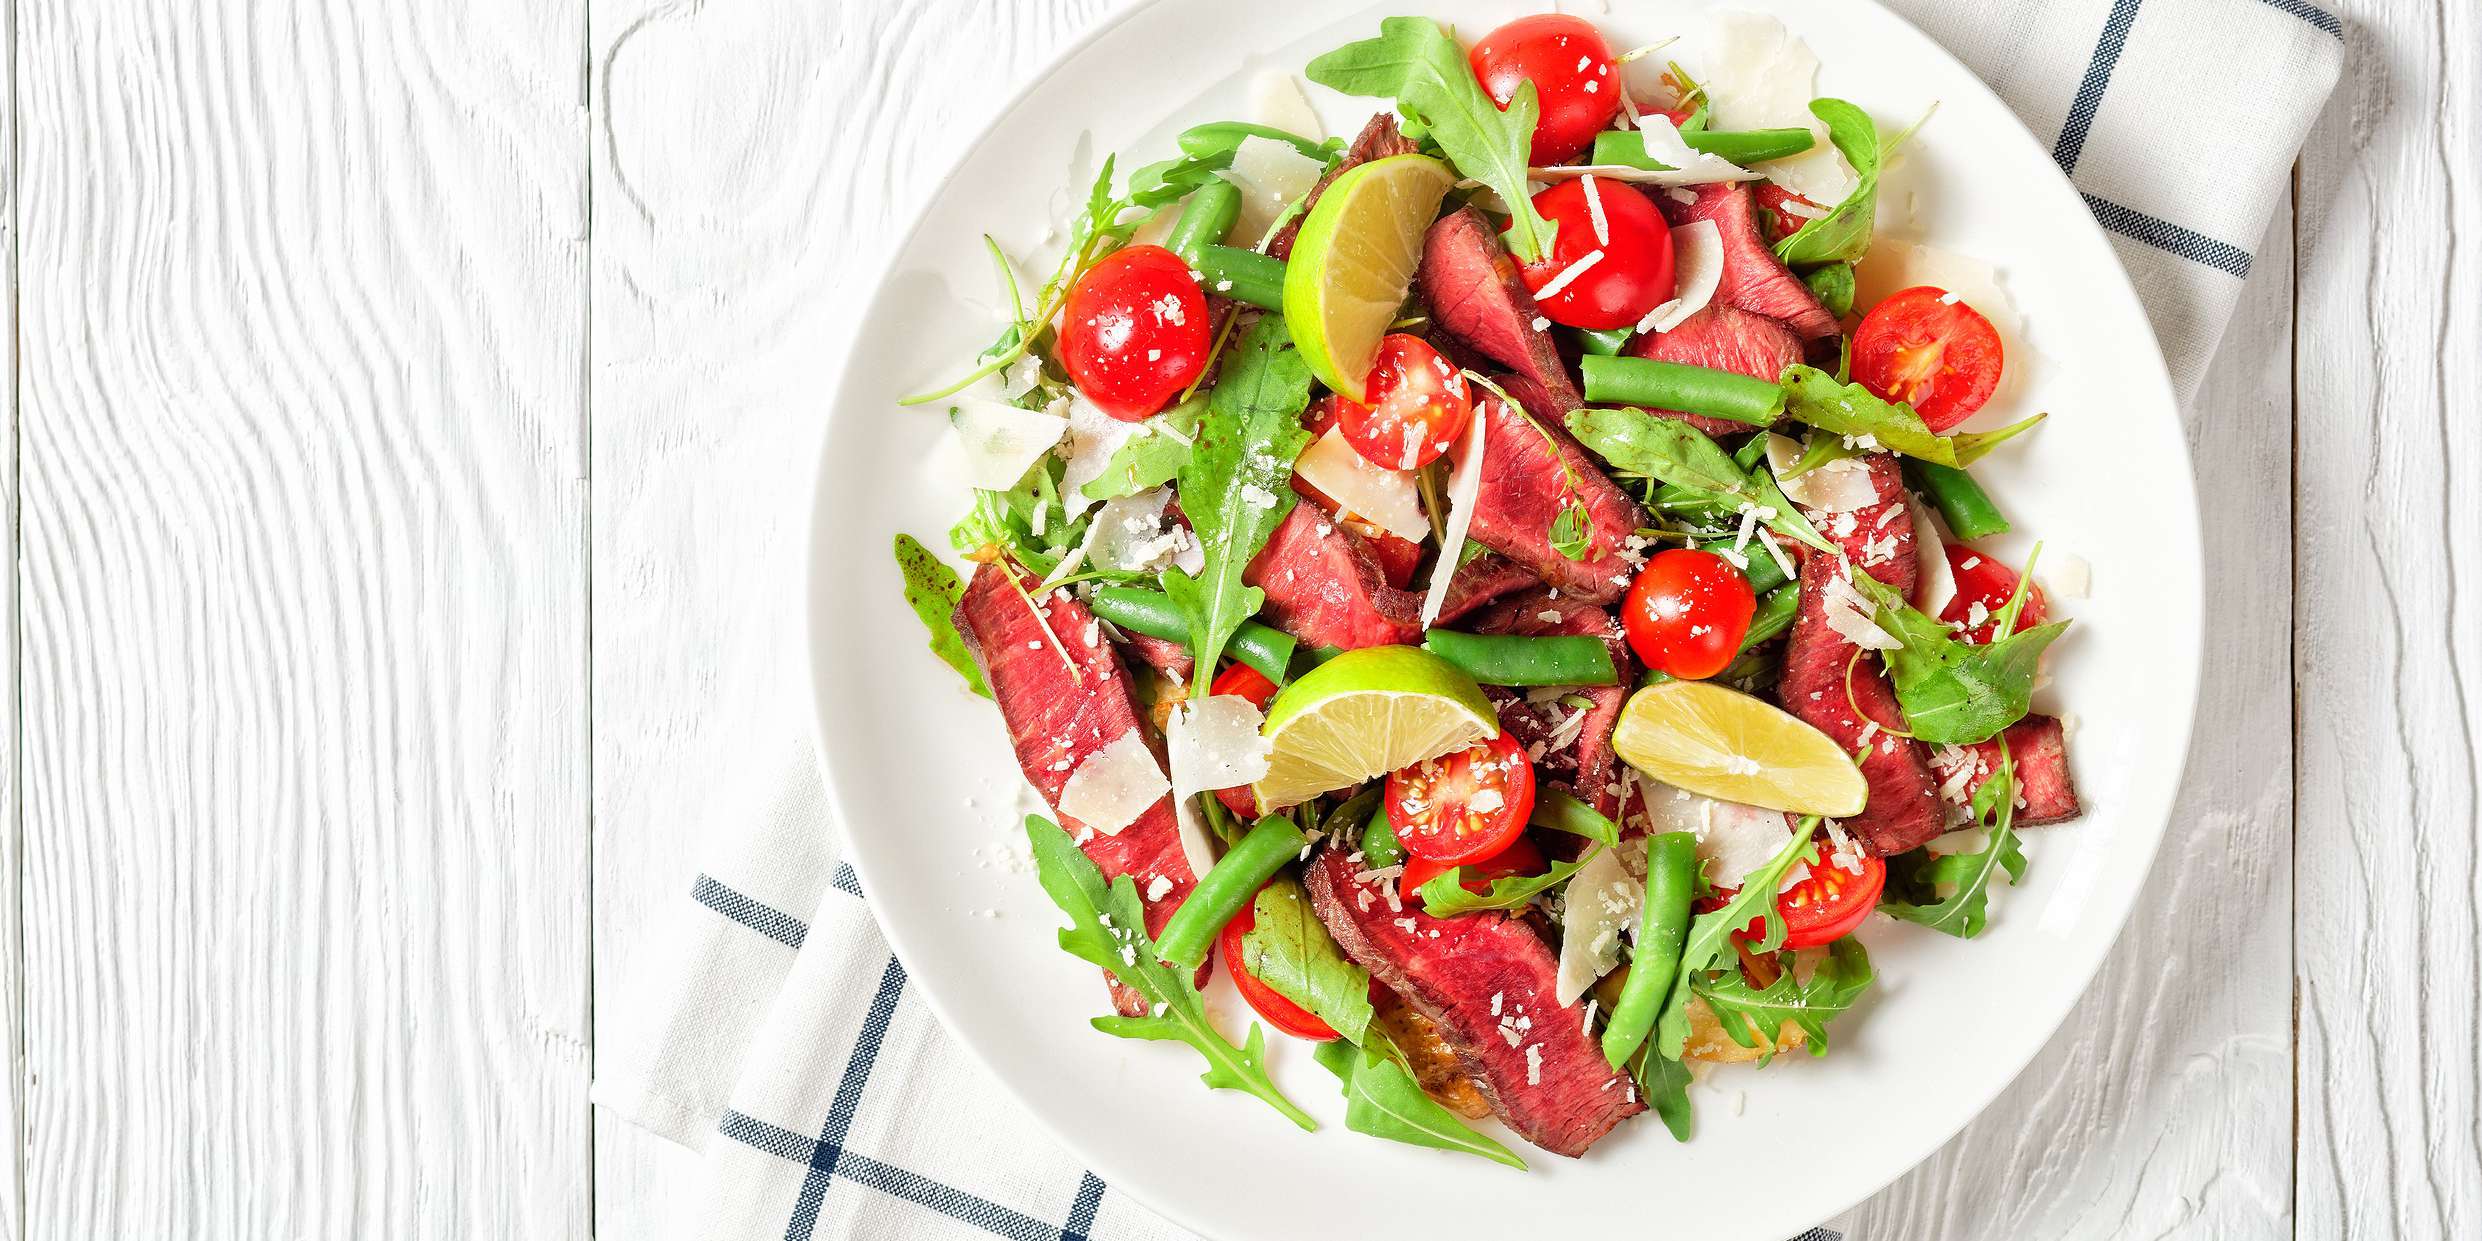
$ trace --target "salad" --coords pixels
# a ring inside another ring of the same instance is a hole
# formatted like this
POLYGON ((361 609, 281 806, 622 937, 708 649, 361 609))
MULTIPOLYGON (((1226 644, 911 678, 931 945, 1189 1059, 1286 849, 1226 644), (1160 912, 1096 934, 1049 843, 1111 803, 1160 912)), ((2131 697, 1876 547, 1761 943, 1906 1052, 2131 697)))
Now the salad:
POLYGON ((1468 43, 1433 19, 1406 15, 1307 64, 1309 83, 1381 107, 1348 142, 1323 137, 1299 85, 1268 118, 1195 125, 1168 159, 1096 177, 1039 287, 989 239, 1009 319, 964 376, 906 401, 946 416, 972 495, 948 540, 971 575, 899 535, 903 587, 939 658, 999 709, 1025 777, 1052 811, 1025 823, 1039 881, 1068 921, 1059 945, 1104 972, 1112 1008, 1097 1030, 1195 1048, 1208 1086, 1251 1094, 1306 1130, 1314 1121, 1273 1082, 1264 1028, 1220 1029, 1201 990, 1219 967, 1263 1025, 1307 1042, 1343 1085, 1349 1129, 1524 1167, 1482 1117, 1548 1152, 1575 1157, 1641 1111, 1688 1140, 1692 1082, 1719 1068, 1822 1055, 1875 976, 1857 929, 1894 919, 1970 939, 2027 864, 2020 830, 2079 815, 2062 720, 2031 709, 2045 651, 2067 628, 2030 574, 1976 547, 2010 526, 1970 469, 1992 451, 2027 452, 2040 414, 1998 426, 2012 315, 1974 266, 1877 233, 1881 177, 1905 142, 1858 106, 1808 92, 1818 62, 1771 21, 1738 42, 1771 50, 1702 67, 1611 45, 1591 22, 1557 13, 1517 19, 1468 43))

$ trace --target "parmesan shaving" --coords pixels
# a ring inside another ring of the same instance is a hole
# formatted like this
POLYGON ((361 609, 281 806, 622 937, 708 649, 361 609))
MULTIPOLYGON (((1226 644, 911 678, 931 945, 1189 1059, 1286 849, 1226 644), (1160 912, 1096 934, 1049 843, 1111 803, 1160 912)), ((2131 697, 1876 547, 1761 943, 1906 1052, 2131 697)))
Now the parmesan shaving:
POLYGON ((1059 442, 1070 426, 1068 418, 1026 410, 994 400, 958 397, 950 416, 951 429, 966 465, 967 481, 977 489, 1003 491, 1013 488, 1027 471, 1059 442))
POLYGON ((1776 19, 1748 13, 1718 14, 1712 31, 1691 41, 1708 54, 1683 62, 1702 64, 1714 130, 1734 130, 1788 127, 1808 129, 1816 139, 1808 151, 1768 163, 1767 176, 1786 188, 1823 205, 1839 203, 1857 187, 1857 176, 1827 138, 1825 125, 1809 111, 1820 64, 1815 54, 1776 19))
POLYGON ((1258 123, 1289 132, 1316 141, 1324 139, 1327 134, 1298 77, 1290 73, 1267 71, 1257 75, 1252 82, 1251 117, 1258 123))
POLYGON ((1933 514, 1907 489, 1902 495, 1914 527, 1918 569, 1914 603, 1918 610, 1929 616, 1938 617, 1956 594, 1954 577, 1945 553, 1943 533, 1933 514))
POLYGON ((1878 502, 1877 488, 1872 483, 1867 463, 1857 458, 1844 458, 1828 461, 1800 474, 1790 473, 1803 454, 1803 445, 1787 436, 1770 432, 1767 447, 1768 463, 1786 497, 1806 509, 1832 515, 1854 512, 1878 502))
POLYGON ((1420 615, 1421 626, 1426 629, 1437 621, 1445 602, 1452 579, 1459 564, 1479 492, 1482 477, 1486 424, 1492 413, 1487 403, 1499 398, 1485 395, 1477 401, 1462 444, 1452 455, 1453 464, 1446 489, 1448 511, 1445 518, 1441 547, 1435 562, 1420 615))
POLYGON ((1265 776, 1270 766, 1271 742, 1260 734, 1265 719, 1258 706, 1238 695, 1219 694, 1175 705, 1166 722, 1165 733, 1170 754, 1171 786, 1175 797, 1184 798, 1201 791, 1249 785, 1265 776))
POLYGON ((1175 566, 1191 572, 1203 567, 1203 553, 1192 530, 1166 518, 1171 488, 1159 487, 1146 492, 1105 502, 1096 512, 1080 550, 1088 563, 1117 572, 1159 572, 1175 566))
POLYGON ((1711 798, 1644 777, 1640 785, 1650 833, 1685 831, 1696 836, 1699 856, 1708 864, 1708 877, 1719 886, 1737 886, 1744 876, 1772 859, 1793 832, 1784 812, 1711 798))
POLYGON ((1568 884, 1554 997, 1561 1006, 1572 1004, 1619 961, 1622 931, 1641 918, 1644 884, 1629 874, 1618 849, 1602 849, 1577 870, 1568 884))
POLYGON ((1822 599, 1824 620, 1830 629, 1856 646, 1871 650, 1891 650, 1903 645, 1875 622, 1873 610, 1854 588, 1849 577, 1843 574, 1830 575, 1822 599))
POLYGON ((1699 220, 1672 229, 1676 277, 1676 298, 1655 310, 1639 326, 1641 331, 1668 332, 1692 316, 1707 307, 1718 287, 1726 263, 1718 226, 1711 220, 1699 220))
POLYGON ((1142 424, 1127 422, 1111 417, 1079 393, 1069 399, 1067 421, 1068 433, 1060 454, 1068 461, 1059 486, 1061 504, 1071 520, 1096 502, 1082 494, 1085 485, 1103 476, 1113 455, 1137 432, 1142 424))
POLYGON ((1170 787, 1155 757, 1134 726, 1079 764, 1063 786, 1057 805, 1058 812, 1106 835, 1117 835, 1167 794, 1170 787))
POLYGON ((1529 169, 1529 178, 1538 181, 1554 181, 1589 176, 1604 180, 1677 187, 1720 182, 1761 180, 1764 174, 1746 169, 1718 156, 1689 148, 1670 119, 1659 114, 1646 114, 1640 120, 1645 152, 1650 161, 1668 166, 1660 171, 1626 164, 1592 164, 1537 167, 1529 169))
POLYGON ((1230 236, 1261 238, 1290 204, 1307 193, 1317 181, 1323 169, 1323 164, 1304 155, 1289 142, 1250 134, 1235 148, 1230 165, 1218 175, 1242 192, 1242 208, 1230 236))
POLYGON ((1343 435, 1340 428, 1331 427, 1299 455, 1294 467, 1296 475, 1335 501, 1345 511, 1408 541, 1419 543, 1430 537, 1431 526, 1421 507, 1418 489, 1410 473, 1371 464, 1343 435))

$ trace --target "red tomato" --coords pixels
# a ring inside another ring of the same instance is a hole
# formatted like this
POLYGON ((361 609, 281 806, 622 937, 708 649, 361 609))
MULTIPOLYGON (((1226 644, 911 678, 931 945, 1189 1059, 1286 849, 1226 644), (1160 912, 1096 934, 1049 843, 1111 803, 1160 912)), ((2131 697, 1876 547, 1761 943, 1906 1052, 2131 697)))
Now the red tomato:
POLYGON ((1558 226, 1548 257, 1522 266, 1521 276, 1546 318, 1567 326, 1590 329, 1631 327, 1675 294, 1675 267, 1671 232, 1650 199, 1626 183, 1580 177, 1555 185, 1532 198, 1537 212, 1558 226), (1589 197, 1600 205, 1606 226, 1598 236, 1589 197), (1602 256, 1567 279, 1562 277, 1597 253, 1602 256))
POLYGON ((1535 777, 1527 753, 1507 732, 1473 748, 1398 770, 1387 777, 1383 806, 1399 841, 1408 854, 1445 865, 1460 865, 1488 858, 1509 847, 1522 834, 1535 800, 1535 777))
POLYGON ((1219 944, 1226 967, 1242 997, 1259 1016, 1281 1032, 1312 1041, 1333 1041, 1339 1033, 1315 1015, 1300 1007, 1252 975, 1245 966, 1242 937, 1255 925, 1254 903, 1244 905, 1219 934, 1219 944))
MULTIPOLYGON (((1826 945, 1856 929, 1879 902, 1887 875, 1883 859, 1863 853, 1860 874, 1845 870, 1826 857, 1811 866, 1809 875, 1777 896, 1777 908, 1787 926, 1784 948, 1806 948, 1826 945)), ((1746 943, 1758 942, 1764 934, 1764 918, 1755 918, 1746 926, 1733 932, 1733 938, 1746 943)), ((1720 908, 1738 889, 1722 889, 1697 903, 1700 913, 1720 908)))
MULTIPOLYGON (((2016 591, 2018 576, 2010 566, 1965 544, 1951 543, 1944 547, 1957 593, 1944 607, 1940 619, 1951 624, 1969 624, 1959 637, 1970 643, 1986 644, 1996 639, 1997 615, 2016 591), (1976 620, 1975 607, 1979 603, 1981 616, 1976 620)), ((2012 634, 2043 623, 2047 603, 2039 586, 2029 587, 2012 634)))
POLYGON ((1439 458, 1465 431, 1472 417, 1472 403, 1461 371, 1421 338, 1403 334, 1384 336, 1374 365, 1366 381, 1367 405, 1338 397, 1337 411, 1342 433, 1364 459, 1385 469, 1414 470, 1439 458))
POLYGON ((1249 665, 1234 663, 1222 671, 1210 684, 1210 695, 1236 695, 1244 698, 1263 710, 1276 694, 1277 688, 1274 683, 1249 665))
MULTIPOLYGON (((1529 838, 1521 834, 1500 852, 1477 863, 1464 864, 1468 873, 1461 886, 1477 895, 1486 894, 1491 881, 1504 877, 1542 874, 1548 867, 1546 856, 1529 838)), ((1418 889, 1429 880, 1454 868, 1419 857, 1408 857, 1397 888, 1404 899, 1419 901, 1418 889)))
POLYGON ((1624 627, 1630 647, 1648 667, 1682 679, 1702 679, 1719 673, 1733 661, 1749 628, 1755 607, 1755 596, 1747 577, 1719 554, 1696 549, 1672 549, 1651 557, 1629 589, 1623 608, 1624 627))
POLYGON ((1563 163, 1588 150, 1596 134, 1610 126, 1620 107, 1621 76, 1615 72, 1612 53, 1596 27, 1580 18, 1556 13, 1519 18, 1486 34, 1469 54, 1470 64, 1485 90, 1504 111, 1524 82, 1534 82, 1540 111, 1532 140, 1530 162, 1536 166, 1563 163))
POLYGON ((1996 389, 2003 370, 2003 345, 1997 332, 1982 314, 1938 288, 1920 285, 1894 293, 1870 310, 1854 333, 1851 361, 1854 379, 1880 398, 1910 404, 1932 432, 1945 432, 1980 409, 1996 389))
POLYGON ((1786 210, 1786 203, 1802 203, 1806 209, 1824 215, 1826 208, 1804 196, 1767 181, 1760 181, 1754 191, 1756 205, 1762 210, 1760 218, 1769 244, 1779 243, 1807 224, 1811 218, 1786 210))
POLYGON ((1073 382, 1098 407, 1116 419, 1136 422, 1153 414, 1200 376, 1211 348, 1211 328, 1204 295, 1186 263, 1163 246, 1135 245, 1116 251, 1088 269, 1072 288, 1064 304, 1060 334, 1060 360, 1073 382))
MULTIPOLYGON (((1419 566, 1423 553, 1419 545, 1362 520, 1342 507, 1333 499, 1295 474, 1290 482, 1294 491, 1317 504, 1344 525, 1362 537, 1378 562, 1384 578, 1392 586, 1402 590, 1408 586, 1419 566)), ((1340 396, 1329 394, 1313 402, 1303 415, 1303 426, 1315 436, 1321 436, 1339 421, 1339 412, 1350 403, 1340 396)))

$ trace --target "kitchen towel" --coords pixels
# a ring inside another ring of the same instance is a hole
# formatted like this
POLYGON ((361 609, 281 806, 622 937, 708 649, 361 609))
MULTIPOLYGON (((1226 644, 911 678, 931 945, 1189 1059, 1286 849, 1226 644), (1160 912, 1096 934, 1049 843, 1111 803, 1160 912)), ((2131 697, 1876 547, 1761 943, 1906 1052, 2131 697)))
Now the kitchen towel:
MULTIPOLYGON (((881 939, 853 870, 838 860, 808 735, 789 730, 721 787, 762 791, 757 802, 723 805, 704 829, 707 850, 654 960, 601 1022, 596 1101, 636 1124, 707 1153, 701 1235, 726 1240, 883 1237, 1140 1238, 1188 1236, 1084 1169, 948 1040, 881 939)), ((2184 400, 2202 378, 2303 138, 2322 110, 2342 64, 2341 23, 2302 0, 1886 0, 1983 77, 2046 142, 2104 227, 2144 302, 2184 400)), ((1801 1240, 1832 1241, 1842 1229, 1831 1222, 1801 1240)))

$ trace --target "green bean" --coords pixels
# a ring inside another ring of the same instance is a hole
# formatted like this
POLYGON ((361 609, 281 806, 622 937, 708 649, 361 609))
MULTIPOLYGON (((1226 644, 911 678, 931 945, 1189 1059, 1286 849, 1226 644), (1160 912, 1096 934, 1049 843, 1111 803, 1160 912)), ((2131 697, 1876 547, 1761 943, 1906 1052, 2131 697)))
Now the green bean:
MULTIPOLYGON (((1739 649, 1745 652, 1788 629, 1798 610, 1799 587, 1797 583, 1787 583, 1766 594, 1760 601, 1753 615, 1749 629, 1739 649)), ((1754 569, 1761 555, 1753 554, 1752 560, 1754 569)))
POLYGON ((1359 847, 1365 869, 1380 869, 1402 863, 1405 859, 1405 853, 1382 804, 1376 807, 1360 839, 1359 847))
POLYGON ((1647 877, 1641 924, 1631 951, 1631 971, 1611 1012, 1601 1041, 1606 1060, 1616 1067, 1624 1065, 1649 1035, 1674 985, 1685 944, 1697 870, 1696 837, 1684 831, 1652 835, 1647 842, 1647 877))
POLYGON ((1754 593, 1762 596, 1788 580, 1781 567, 1755 538, 1736 549, 1737 536, 1726 536, 1703 541, 1694 545, 1701 549, 1717 553, 1731 553, 1745 559, 1746 565, 1743 571, 1754 593))
MULTIPOLYGON (((1187 619, 1164 593, 1143 588, 1106 586, 1095 590, 1090 601, 1091 610, 1098 616, 1127 630, 1163 640, 1186 643, 1189 639, 1187 619)), ((1227 646, 1228 653, 1237 661, 1251 667, 1279 685, 1285 684, 1296 644, 1292 636, 1253 621, 1244 621, 1227 646)))
POLYGON ((1342 148, 1335 140, 1320 142, 1272 126, 1238 121, 1224 121, 1196 125, 1182 132, 1176 140, 1184 155, 1194 159, 1231 154, 1246 138, 1254 136, 1288 143, 1310 158, 1326 161, 1342 148))
POLYGON ((1448 630, 1432 630, 1424 639, 1423 648, 1467 672, 1483 684, 1510 686, 1605 685, 1618 683, 1619 678, 1605 641, 1597 636, 1558 636, 1478 635, 1448 630))
POLYGON ((1255 251, 1213 244, 1200 246, 1195 265, 1208 290, 1263 309, 1282 310, 1286 267, 1283 261, 1255 251))
POLYGON ((1582 329, 1569 329, 1569 335, 1577 341, 1582 352, 1595 355, 1610 356, 1619 355, 1633 334, 1627 327, 1604 330, 1582 329))
MULTIPOLYGON (((1791 128, 1726 131, 1684 128, 1681 132, 1685 144, 1694 151, 1717 156, 1737 164, 1747 164, 1781 158, 1807 151, 1815 144, 1815 136, 1807 129, 1791 128)), ((1597 136, 1592 157, 1592 163, 1625 165, 1655 171, 1669 170, 1669 166, 1647 156, 1642 132, 1610 131, 1597 136)))
POLYGON ((1588 355, 1581 358, 1585 395, 1588 400, 1702 414, 1765 427, 1783 414, 1787 394, 1780 384, 1725 370, 1643 358, 1588 355))
POLYGON ((1242 203, 1239 188, 1219 178, 1207 181, 1192 192, 1176 224, 1166 239, 1166 247, 1194 266, 1199 260, 1199 251, 1203 246, 1220 243, 1238 218, 1242 203))
POLYGON ((1926 495, 1958 539, 1971 540, 2008 532, 2011 526, 1987 495, 1965 470, 1908 459, 1905 466, 1914 486, 1926 495))
POLYGON ((1300 853, 1308 839, 1291 819, 1278 815, 1263 816, 1203 877, 1166 923, 1155 944, 1158 959, 1193 971, 1203 963, 1217 935, 1262 886, 1300 853))

